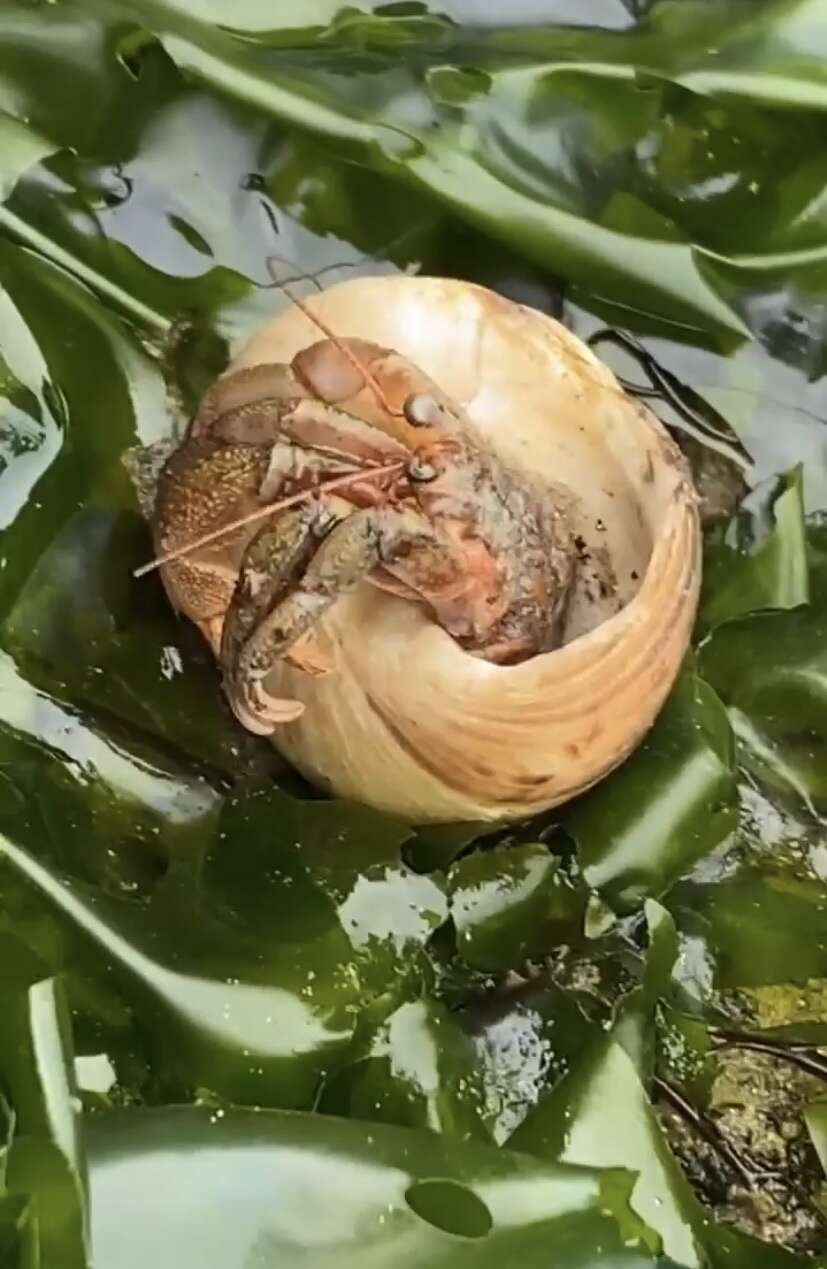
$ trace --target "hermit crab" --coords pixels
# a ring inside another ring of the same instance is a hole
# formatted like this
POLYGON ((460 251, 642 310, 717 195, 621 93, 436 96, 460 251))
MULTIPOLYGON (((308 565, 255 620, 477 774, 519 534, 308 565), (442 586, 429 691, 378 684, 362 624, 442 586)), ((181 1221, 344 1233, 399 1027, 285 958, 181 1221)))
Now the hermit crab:
POLYGON ((652 723, 679 669, 694 618, 700 575, 697 499, 682 455, 655 418, 622 390, 612 375, 580 341, 552 319, 471 284, 444 279, 385 275, 344 282, 283 311, 254 336, 209 391, 160 477, 152 523, 163 580, 173 605, 199 625, 217 655, 229 701, 244 726, 265 735, 313 782, 330 791, 421 821, 505 821, 548 808, 586 789, 624 759, 652 723))

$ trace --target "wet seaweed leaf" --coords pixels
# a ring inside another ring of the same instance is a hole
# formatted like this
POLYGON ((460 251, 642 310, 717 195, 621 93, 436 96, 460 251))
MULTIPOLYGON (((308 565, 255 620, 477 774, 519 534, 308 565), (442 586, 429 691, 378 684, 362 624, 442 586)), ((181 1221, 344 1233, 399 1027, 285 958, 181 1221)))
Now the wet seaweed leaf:
POLYGON ((30 1208, 26 1200, 18 1197, 0 1194, 0 1254, 3 1258, 2 1263, 10 1269, 33 1269, 36 1264, 37 1249, 34 1235, 30 1208))
POLYGON ((704 590, 699 617, 701 628, 706 630, 761 610, 796 608, 809 602, 809 565, 803 503, 803 473, 800 467, 771 482, 769 488, 759 489, 745 504, 720 540, 709 544, 704 564, 704 590))
POLYGON ((789 796, 817 813, 827 802, 823 751, 827 718, 825 711, 825 623, 827 619, 827 571, 824 560, 824 529, 813 526, 808 535, 810 604, 787 612, 765 613, 729 623, 716 630, 701 652, 700 671, 723 699, 738 743, 739 760, 772 794, 789 796))
POLYGON ((614 1166, 609 1160, 623 1156, 638 1175, 631 1197, 632 1207, 659 1235, 666 1253, 679 1263, 691 1266, 703 1263, 701 1231, 703 1213, 663 1138, 647 1091, 654 1068, 654 1013, 659 1000, 670 993, 672 972, 679 948, 671 915, 652 899, 645 904, 649 943, 640 983, 619 1000, 611 1030, 594 1035, 577 1063, 539 1101, 510 1139, 510 1146, 546 1157, 593 1166, 614 1166))
POLYGON ((365 1055, 327 1080, 317 1108, 323 1112, 342 1115, 365 1121, 377 1121, 430 1129, 461 1140, 488 1140, 484 1114, 484 1095, 472 1042, 445 1007, 429 996, 404 1003, 374 1031, 365 1055))
POLYGON ((648 1084, 653 1074, 655 1061, 655 1011, 661 998, 671 995, 672 974, 679 950, 677 933, 674 921, 669 912, 654 900, 648 899, 644 906, 649 941, 641 984, 623 997, 618 1003, 614 1019, 613 1032, 616 1041, 622 1045, 633 1062, 641 1079, 648 1084))
POLYGON ((624 390, 644 401, 666 425, 688 459, 699 501, 701 521, 704 526, 716 525, 729 520, 747 493, 747 476, 753 469, 752 458, 732 426, 704 395, 656 359, 642 343, 627 332, 610 328, 599 328, 590 335, 589 343, 613 369, 624 390))
POLYGON ((704 958, 711 969, 716 987, 746 987, 768 984, 799 983, 827 977, 827 884, 815 878, 797 878, 761 865, 746 865, 730 876, 711 882, 684 882, 675 887, 668 902, 684 934, 705 946, 704 958))
POLYGON ((519 1261, 524 1266, 547 1265, 549 1244, 571 1269, 594 1265, 596 1256, 613 1269, 642 1269, 652 1261, 639 1247, 641 1231, 627 1207, 629 1181, 623 1173, 569 1168, 410 1130, 311 1116, 230 1110, 217 1114, 189 1107, 101 1117, 89 1127, 95 1247, 109 1269, 137 1269, 150 1256, 159 1269, 179 1265, 183 1245, 204 1269, 231 1269, 254 1263, 263 1266, 349 1266, 397 1262, 400 1255, 418 1266, 492 1266, 519 1261))
POLYGON ((817 1101, 810 1104, 805 1110, 805 1122, 825 1173, 827 1176, 827 1101, 817 1101))
POLYGON ((458 953, 469 965, 482 970, 499 970, 518 967, 527 960, 538 957, 553 943, 576 937, 582 929, 587 896, 576 891, 559 867, 559 862, 542 843, 530 843, 523 845, 498 847, 469 854, 453 867, 448 876, 452 920, 456 931, 458 953))
POLYGON ((575 1164, 608 1167, 620 1166, 621 1158, 639 1174, 631 1198, 633 1209, 660 1235, 665 1252, 680 1264, 691 1266, 702 1263, 692 1226, 700 1221, 700 1209, 662 1137, 648 1097, 631 1059, 623 1047, 610 1034, 593 1042, 576 1067, 546 1095, 510 1140, 511 1148, 575 1164))
MULTIPOLYGON (((476 116, 477 94, 462 110, 461 131, 451 113, 461 109, 456 103, 438 109, 424 94, 417 95, 413 78, 401 67, 373 63, 381 101, 374 92, 360 100, 358 84, 350 78, 347 93, 337 94, 335 84, 309 75, 300 62, 270 64, 260 46, 240 41, 157 0, 134 0, 129 9, 138 25, 154 33, 178 67, 213 87, 288 124, 309 129, 330 140, 351 146, 380 172, 389 172, 438 197, 441 203, 493 234, 519 243, 520 251, 604 294, 622 295, 634 287, 641 305, 679 324, 710 331, 717 337, 742 338, 747 330, 707 285, 688 244, 678 230, 676 242, 648 229, 645 211, 638 224, 613 227, 610 213, 586 221, 567 207, 555 205, 524 176, 503 178, 497 173, 486 134, 476 116), (473 148, 462 142, 470 129, 480 140, 473 148)), ((562 68, 555 67, 509 80, 501 71, 504 92, 513 98, 515 90, 532 109, 542 108, 548 92, 546 78, 562 68)), ((606 87, 604 112, 617 119, 627 112, 638 117, 634 80, 629 75, 623 111, 619 111, 613 84, 606 87)), ((584 78, 583 88, 588 94, 591 81, 599 93, 604 84, 593 76, 584 78)), ((341 48, 334 26, 329 39, 341 48)), ((597 116, 602 105, 589 94, 597 116)), ((500 79, 494 74, 495 101, 500 79)), ((567 73, 577 79, 576 63, 567 73)))
POLYGON ((650 734, 636 754, 623 767, 565 813, 565 825, 576 841, 585 880, 617 906, 632 907, 644 896, 661 896, 696 860, 723 841, 732 832, 737 821, 732 740, 726 715, 716 694, 690 667, 685 670, 650 734))
POLYGON ((69 1269, 87 1269, 89 1251, 86 1204, 86 1167, 78 1120, 78 1103, 71 1061, 72 1057, 68 1010, 63 995, 55 980, 43 980, 22 989, 10 990, 5 982, 2 1000, 4 1023, 0 1040, 0 1080, 14 1108, 13 1131, 5 1159, 5 1191, 19 1200, 14 1223, 22 1258, 28 1240, 30 1249, 36 1248, 36 1264, 63 1264, 69 1269))
POLYGON ((162 374, 154 360, 88 292, 58 268, 4 239, 0 244, 0 270, 8 385, 4 393, 11 406, 4 411, 3 447, 5 460, 0 475, 3 523, 14 530, 3 535, 6 561, 0 593, 0 611, 6 612, 51 537, 86 499, 109 507, 128 501, 127 476, 119 461, 122 450, 135 439, 137 428, 145 440, 155 440, 169 425, 162 374), (89 365, 95 366, 96 391, 89 393, 89 365))
POLYGON ((576 1067, 542 1098, 510 1140, 508 1147, 571 1163, 608 1167, 621 1158, 638 1174, 630 1199, 634 1211, 657 1233, 667 1254, 679 1265, 747 1269, 803 1269, 806 1259, 728 1229, 715 1227, 693 1193, 663 1135, 645 1087, 630 1056, 611 1033, 593 1039, 576 1067))
POLYGON ((176 619, 158 581, 134 582, 132 572, 150 552, 146 527, 135 513, 91 506, 73 515, 56 534, 28 576, 0 632, 4 643, 32 682, 60 683, 63 698, 75 705, 104 711, 235 779, 268 777, 281 767, 271 746, 254 742, 236 726, 225 704, 211 654, 192 628, 176 619))
MULTIPOLYGON (((102 838, 96 858, 84 845, 92 825, 87 818, 74 842, 53 835, 53 858, 47 862, 8 840, 0 845, 6 907, 29 904, 58 925, 69 948, 79 942, 109 981, 117 984, 139 1015, 168 1091, 180 1095, 200 1087, 241 1103, 312 1106, 325 1073, 349 1059, 361 1011, 378 1000, 376 1027, 400 1000, 418 997, 427 965, 416 956, 446 914, 446 900, 434 880, 411 873, 399 861, 399 846, 408 831, 356 807, 348 815, 339 804, 302 805, 272 790, 220 802, 201 782, 168 782, 163 806, 153 810, 148 799, 162 791, 158 773, 143 773, 145 803, 131 791, 108 786, 103 766, 98 773, 102 838), (142 871, 129 876, 129 854, 120 855, 112 868, 107 843, 112 825, 142 871)), ((82 815, 83 801, 60 767, 48 773, 56 788, 45 795, 42 765, 38 781, 45 814, 64 824, 82 815)))
POLYGON ((26 170, 40 161, 53 151, 54 147, 50 141, 36 132, 32 127, 0 110, 0 152, 2 152, 2 169, 0 169, 0 202, 4 201, 13 190, 17 181, 26 170))

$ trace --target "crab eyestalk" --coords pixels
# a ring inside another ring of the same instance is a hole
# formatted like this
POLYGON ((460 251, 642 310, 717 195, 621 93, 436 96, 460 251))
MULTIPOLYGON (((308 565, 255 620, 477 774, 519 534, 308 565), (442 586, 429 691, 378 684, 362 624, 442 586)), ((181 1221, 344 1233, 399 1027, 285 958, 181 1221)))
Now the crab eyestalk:
POLYGON ((426 393, 414 393, 406 398, 403 409, 407 421, 414 427, 424 427, 435 428, 444 427, 446 422, 446 411, 434 397, 426 393))

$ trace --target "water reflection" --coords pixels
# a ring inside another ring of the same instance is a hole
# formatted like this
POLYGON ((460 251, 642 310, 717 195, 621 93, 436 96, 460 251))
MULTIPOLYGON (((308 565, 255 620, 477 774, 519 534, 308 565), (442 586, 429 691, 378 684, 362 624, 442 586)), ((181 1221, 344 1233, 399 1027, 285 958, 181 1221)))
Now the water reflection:
POLYGON ((48 382, 49 372, 35 341, 9 296, 0 291, 0 324, 3 330, 3 351, 0 355, 0 529, 8 527, 26 504, 39 480, 58 454, 64 439, 61 419, 53 414, 43 387, 48 382))
POLYGON ((171 824, 183 824, 200 819, 217 806, 217 795, 204 781, 166 775, 134 753, 128 753, 112 740, 90 726, 88 718, 29 686, 19 673, 8 655, 0 653, 0 714, 3 726, 23 735, 45 752, 60 755, 63 768, 83 787, 99 781, 116 796, 148 807, 171 824))

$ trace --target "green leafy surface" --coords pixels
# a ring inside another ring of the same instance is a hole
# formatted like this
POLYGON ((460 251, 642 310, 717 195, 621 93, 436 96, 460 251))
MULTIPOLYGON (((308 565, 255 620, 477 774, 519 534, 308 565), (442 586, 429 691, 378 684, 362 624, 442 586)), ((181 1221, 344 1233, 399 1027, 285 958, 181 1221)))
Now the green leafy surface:
POLYGON ((205 1269, 233 1264, 296 1266, 407 1263, 428 1266, 491 1266, 514 1262, 538 1267, 547 1264, 550 1243, 570 1266, 589 1266, 598 1254, 619 1269, 641 1269, 650 1261, 635 1245, 642 1243, 640 1227, 627 1207, 627 1174, 561 1166, 484 1147, 463 1146, 435 1135, 378 1125, 367 1136, 359 1123, 282 1113, 172 1108, 141 1113, 121 1112, 95 1122, 90 1131, 96 1242, 111 1269, 136 1269, 150 1258, 160 1267, 177 1265, 182 1244, 205 1269), (242 1206, 232 1221, 226 1219, 227 1207, 242 1206))
POLYGON ((577 841, 585 878, 592 885, 627 907, 648 894, 662 894, 692 863, 727 838, 737 822, 732 735, 721 702, 707 683, 687 668, 643 745, 618 774, 608 778, 596 791, 565 814, 567 828, 577 841))
POLYGON ((705 563, 705 581, 706 599, 701 606, 700 621, 703 627, 710 628, 762 609, 793 609, 808 603, 810 596, 808 560, 804 514, 802 469, 798 467, 775 483, 771 490, 760 489, 755 492, 762 495, 754 509, 745 503, 722 541, 710 542, 705 563))
POLYGON ((18 989, 6 999, 2 1045, 0 1049, 0 1073, 14 1109, 14 1129, 4 1161, 3 1182, 10 1203, 18 1195, 18 1236, 24 1247, 27 1242, 38 1263, 62 1263, 73 1269, 84 1269, 88 1255, 86 1165, 78 1119, 79 1105, 73 1071, 68 1010, 56 981, 46 979, 18 989), (25 1201, 25 1224, 20 1227, 20 1212, 25 1201))
POLYGON ((810 1104, 805 1113, 806 1123, 823 1168, 827 1175, 827 1102, 819 1101, 810 1104))
POLYGON ((827 8, 822 0, 617 0, 340 4, 333 0, 127 0, 5 0, 0 17, 0 1266, 29 1269, 339 1266, 538 1264, 601 1269, 685 1266, 773 1269, 826 1263, 824 1079, 827 1074, 827 535, 827 407, 825 403, 827 8), (423 831, 347 803, 323 801, 231 718, 201 639, 172 613, 156 578, 132 578, 152 548, 130 478, 130 451, 179 434, 201 391, 259 322, 288 301, 272 284, 269 259, 298 294, 349 275, 410 269, 470 278, 563 318, 669 426, 691 460, 707 526, 704 589, 693 653, 651 733, 622 769, 559 813, 480 839, 467 824, 423 831))
POLYGON ((810 561, 810 602, 789 612, 761 613, 735 621, 716 630, 702 651, 701 668, 706 680, 720 693, 728 712, 743 763, 766 788, 801 803, 817 815, 825 803, 827 767, 824 760, 824 628, 827 594, 823 528, 813 527, 807 544, 810 561))
POLYGON ((558 860, 541 842, 522 845, 506 845, 467 855, 452 868, 448 878, 451 897, 451 917, 456 932, 458 954, 468 965, 481 970, 502 970, 519 967, 529 958, 541 956, 545 948, 582 926, 585 913, 585 899, 573 891, 558 868, 558 860))

